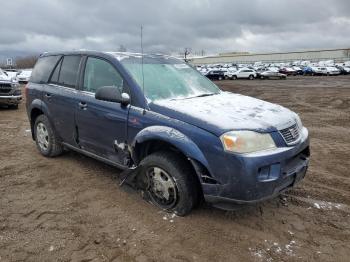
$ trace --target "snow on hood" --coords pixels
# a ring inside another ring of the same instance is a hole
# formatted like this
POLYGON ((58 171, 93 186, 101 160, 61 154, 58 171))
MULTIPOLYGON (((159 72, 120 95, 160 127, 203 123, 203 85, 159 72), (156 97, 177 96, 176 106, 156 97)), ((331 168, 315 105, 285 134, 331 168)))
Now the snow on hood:
POLYGON ((253 130, 263 132, 284 129, 296 123, 296 114, 289 110, 281 106, 243 95, 226 92, 221 92, 220 94, 209 96, 192 98, 177 100, 164 100, 156 101, 150 104, 150 108, 154 111, 175 119, 194 125, 213 133, 219 136, 225 132, 233 130, 253 130))
POLYGON ((12 78, 11 80, 11 77, 7 76, 4 74, 0 74, 0 81, 4 81, 11 82, 12 78))

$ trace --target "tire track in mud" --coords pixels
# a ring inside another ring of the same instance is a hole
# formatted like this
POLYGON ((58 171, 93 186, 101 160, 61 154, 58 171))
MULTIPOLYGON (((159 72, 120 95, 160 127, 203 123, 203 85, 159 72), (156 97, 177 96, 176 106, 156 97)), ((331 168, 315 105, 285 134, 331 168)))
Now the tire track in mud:
POLYGON ((299 113, 311 136, 311 162, 310 169, 304 181, 278 198, 252 206, 241 206, 232 212, 217 210, 204 205, 185 218, 174 217, 158 210, 144 201, 134 192, 118 186, 118 175, 120 171, 78 154, 69 152, 58 158, 49 159, 39 156, 28 132, 29 127, 23 106, 17 111, 0 109, 0 141, 4 146, 0 146, 0 256, 3 261, 17 260, 28 261, 79 261, 84 260, 101 261, 233 261, 343 261, 350 256, 349 245, 350 226, 349 202, 350 164, 348 160, 350 144, 348 132, 350 108, 346 108, 350 95, 349 76, 336 78, 292 77, 285 81, 223 81, 219 83, 226 89, 284 105, 299 113))

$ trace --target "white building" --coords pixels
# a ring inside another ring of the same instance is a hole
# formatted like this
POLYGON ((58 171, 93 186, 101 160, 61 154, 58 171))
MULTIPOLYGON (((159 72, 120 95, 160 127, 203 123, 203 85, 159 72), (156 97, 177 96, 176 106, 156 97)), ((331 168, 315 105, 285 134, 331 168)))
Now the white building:
POLYGON ((346 48, 344 49, 333 49, 315 50, 303 51, 287 52, 265 53, 226 53, 220 54, 216 56, 210 56, 197 58, 193 58, 189 61, 193 64, 206 64, 229 63, 254 63, 258 61, 265 63, 292 62, 305 60, 313 62, 317 62, 323 60, 333 60, 336 62, 342 62, 350 60, 350 48, 346 48))

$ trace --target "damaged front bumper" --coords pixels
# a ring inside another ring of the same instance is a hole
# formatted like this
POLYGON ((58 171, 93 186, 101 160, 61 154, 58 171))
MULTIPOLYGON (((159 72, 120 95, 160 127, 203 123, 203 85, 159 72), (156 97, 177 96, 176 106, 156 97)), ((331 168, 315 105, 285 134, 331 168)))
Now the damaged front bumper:
MULTIPOLYGON (((246 204, 260 202, 277 196, 283 192, 299 183, 305 176, 309 163, 309 158, 310 154, 308 133, 305 128, 303 138, 298 144, 291 147, 283 147, 276 150, 269 151, 243 156, 235 159, 235 164, 232 164, 218 175, 214 178, 224 178, 218 183, 202 183, 202 187, 205 200, 212 205, 229 211, 235 204, 246 204)), ((233 163, 233 156, 227 156, 225 163, 233 163)))

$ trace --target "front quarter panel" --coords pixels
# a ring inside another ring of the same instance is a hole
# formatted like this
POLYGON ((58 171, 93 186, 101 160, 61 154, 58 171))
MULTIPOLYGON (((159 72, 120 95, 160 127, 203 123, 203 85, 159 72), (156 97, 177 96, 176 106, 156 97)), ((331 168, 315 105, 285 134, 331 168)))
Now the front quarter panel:
POLYGON ((206 166, 208 166, 208 162, 201 151, 195 143, 185 135, 179 131, 173 128, 165 126, 149 126, 138 133, 135 138, 133 144, 133 148, 136 143, 142 143, 146 141, 154 140, 158 140, 170 143, 179 149, 189 157, 193 158, 199 161, 206 166))
POLYGON ((215 163, 220 157, 224 158, 223 154, 219 153, 223 151, 222 145, 219 138, 213 134, 202 129, 175 119, 167 117, 152 111, 150 111, 135 107, 131 107, 129 112, 128 127, 128 139, 127 143, 134 147, 136 143, 140 143, 145 141, 158 139, 171 144, 180 150, 189 158, 199 161, 202 165, 206 167, 209 173, 213 173, 211 169, 216 167, 215 163))

